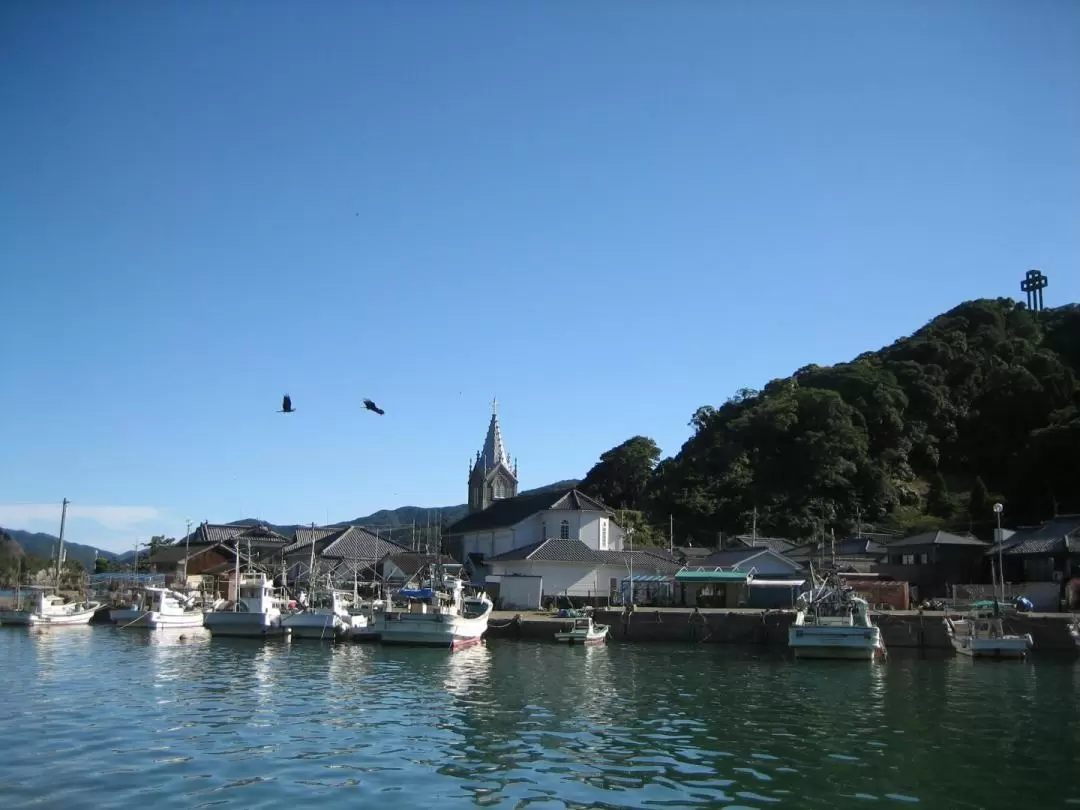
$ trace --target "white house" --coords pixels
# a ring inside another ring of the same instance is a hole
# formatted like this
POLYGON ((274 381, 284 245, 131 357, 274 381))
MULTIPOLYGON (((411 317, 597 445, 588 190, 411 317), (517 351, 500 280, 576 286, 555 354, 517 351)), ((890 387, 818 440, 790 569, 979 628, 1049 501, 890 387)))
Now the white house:
POLYGON ((499 584, 500 607, 504 609, 538 609, 544 602, 565 598, 572 603, 599 603, 618 600, 624 582, 632 573, 635 581, 644 578, 662 578, 668 581, 680 567, 660 550, 606 551, 595 550, 579 540, 547 539, 488 559, 486 581, 499 584))

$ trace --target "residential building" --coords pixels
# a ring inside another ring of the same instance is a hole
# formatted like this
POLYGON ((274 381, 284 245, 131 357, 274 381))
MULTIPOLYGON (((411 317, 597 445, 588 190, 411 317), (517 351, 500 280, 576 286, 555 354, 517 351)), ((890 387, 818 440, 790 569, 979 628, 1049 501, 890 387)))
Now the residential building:
POLYGON ((503 609, 537 609, 546 604, 559 603, 565 605, 620 603, 629 600, 631 587, 635 605, 667 600, 671 589, 666 586, 680 566, 660 549, 624 550, 600 550, 580 540, 548 538, 486 559, 487 573, 484 583, 498 586, 497 603, 503 609))
POLYGON ((356 580, 369 580, 374 578, 376 565, 388 556, 407 552, 408 548, 379 536, 365 527, 353 525, 344 526, 304 527, 296 529, 296 540, 282 550, 288 583, 307 582, 313 549, 315 556, 317 573, 331 576, 336 583, 343 584, 356 580))
MULTIPOLYGON (((1037 609, 1056 610, 1062 601, 1067 609, 1080 609, 1080 515, 1061 515, 1034 527, 1022 527, 1004 538, 1001 551, 1007 581, 1020 581, 1026 583, 1053 583, 1058 587, 1045 589, 1054 594, 1052 598, 1043 599, 1037 609)), ((985 552, 987 559, 996 566, 998 558, 998 546, 996 544, 985 552)), ((1026 592, 1033 590, 1029 588, 1024 591, 1030 599, 1033 595, 1026 592)))
POLYGON ((912 600, 917 602, 928 599, 950 597, 952 585, 980 582, 983 575, 983 558, 990 545, 972 535, 935 531, 931 531, 890 542, 886 548, 885 558, 879 566, 879 572, 899 581, 910 583, 912 600))
POLYGON ((676 574, 675 602, 679 605, 718 608, 735 608, 739 607, 772 608, 791 607, 806 583, 800 564, 789 557, 767 548, 745 548, 716 552, 705 559, 686 566, 676 574))
POLYGON ((798 546, 787 551, 785 555, 805 566, 812 563, 816 566, 832 566, 834 562, 838 569, 842 571, 865 573, 874 573, 887 554, 886 547, 882 538, 863 535, 853 538, 849 538, 823 544, 813 544, 798 546))

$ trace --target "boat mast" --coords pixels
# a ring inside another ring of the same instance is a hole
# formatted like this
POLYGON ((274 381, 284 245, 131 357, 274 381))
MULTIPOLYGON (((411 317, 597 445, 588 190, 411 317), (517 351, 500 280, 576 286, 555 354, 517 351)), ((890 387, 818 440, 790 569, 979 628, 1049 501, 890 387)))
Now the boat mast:
POLYGON ((235 574, 235 582, 233 608, 233 612, 239 612, 239 605, 240 595, 239 591, 240 581, 240 564, 241 544, 239 538, 236 543, 235 574))
POLYGON ((312 536, 309 569, 308 583, 309 599, 309 604, 314 610, 314 586, 315 546, 315 524, 314 521, 311 525, 312 536))
POLYGON ((56 564, 56 587, 60 588, 60 582, 64 552, 64 539, 66 520, 66 513, 69 502, 65 497, 62 502, 62 513, 56 564))

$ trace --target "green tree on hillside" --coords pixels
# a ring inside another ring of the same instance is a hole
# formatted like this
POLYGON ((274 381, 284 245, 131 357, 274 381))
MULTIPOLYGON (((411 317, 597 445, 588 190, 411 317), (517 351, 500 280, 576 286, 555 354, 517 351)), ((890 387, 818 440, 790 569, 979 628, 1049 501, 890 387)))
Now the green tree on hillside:
POLYGON ((581 492, 600 499, 610 508, 640 510, 644 508, 654 469, 661 454, 660 449, 652 439, 644 436, 635 436, 602 454, 598 463, 591 468, 580 485, 581 492))
POLYGON ((989 492, 981 476, 976 476, 970 495, 968 511, 972 524, 977 526, 987 520, 992 508, 989 492))
POLYGON ((930 515, 946 519, 952 516, 953 510, 944 476, 938 470, 930 478, 926 501, 926 512, 930 515))

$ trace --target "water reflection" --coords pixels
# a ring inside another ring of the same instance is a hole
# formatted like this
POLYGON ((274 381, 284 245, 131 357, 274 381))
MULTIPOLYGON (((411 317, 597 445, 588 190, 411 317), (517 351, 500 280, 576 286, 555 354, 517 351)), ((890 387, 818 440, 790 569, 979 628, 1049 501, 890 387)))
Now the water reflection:
POLYGON ((5 806, 109 807, 114 806, 269 808, 314 802, 326 810, 348 807, 532 807, 849 807, 917 800, 927 807, 1055 807, 1080 794, 1069 782, 1080 769, 1080 712, 1074 690, 1080 665, 988 665, 891 657, 884 667, 792 663, 782 656, 718 645, 611 645, 585 649, 503 641, 455 653, 362 645, 306 645, 135 635, 100 627, 70 644, 59 643, 61 635, 0 634, 0 655, 7 665, 6 701, 0 702, 0 748, 5 806))
POLYGON ((70 675, 70 669, 83 667, 92 644, 95 628, 88 625, 13 627, 4 629, 29 637, 38 667, 38 677, 47 680, 62 680, 70 675))
POLYGON ((443 665, 443 686, 446 691, 466 703, 471 703, 477 699, 477 686, 489 683, 492 664, 492 653, 488 645, 482 644, 473 647, 448 654, 443 665))

